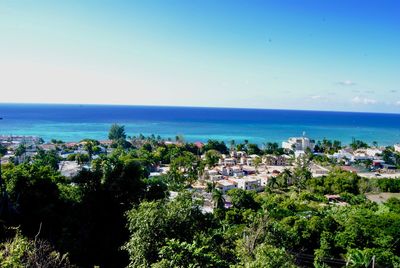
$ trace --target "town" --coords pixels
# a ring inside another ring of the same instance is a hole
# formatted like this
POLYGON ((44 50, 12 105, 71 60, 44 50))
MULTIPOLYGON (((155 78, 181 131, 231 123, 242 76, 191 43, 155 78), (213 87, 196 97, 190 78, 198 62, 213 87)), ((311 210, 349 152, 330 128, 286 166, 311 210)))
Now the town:
MULTIPOLYGON (((308 167, 313 177, 325 176, 335 167, 355 173, 360 177, 369 178, 400 178, 400 144, 396 144, 391 147, 379 146, 375 143, 370 146, 362 141, 355 140, 349 145, 343 147, 339 141, 332 141, 325 139, 317 142, 304 135, 297 137, 292 137, 285 141, 280 146, 276 143, 267 143, 260 147, 247 141, 242 144, 236 144, 232 141, 229 148, 222 142, 217 141, 185 143, 182 137, 176 137, 175 141, 161 139, 161 137, 145 137, 141 135, 128 140, 124 139, 124 147, 129 148, 143 148, 151 142, 165 146, 182 146, 190 144, 196 151, 203 164, 202 170, 196 174, 190 186, 201 194, 208 205, 205 210, 213 210, 212 198, 206 189, 211 187, 217 189, 224 195, 231 189, 262 191, 268 186, 275 183, 278 177, 287 174, 291 174, 297 162, 305 158, 309 160, 308 167)), ((0 136, 0 144, 4 152, 1 158, 1 164, 12 163, 16 164, 28 161, 41 152, 51 152, 55 157, 57 167, 61 174, 68 178, 75 177, 82 169, 91 169, 91 163, 102 155, 112 154, 117 148, 114 140, 83 140, 79 142, 66 142, 55 140, 45 142, 40 137, 26 136, 0 136)), ((149 178, 168 175, 170 164, 164 164, 159 160, 149 165, 149 178)), ((226 198, 225 206, 229 206, 229 198, 226 198)), ((290 178, 286 183, 291 184, 290 178)))

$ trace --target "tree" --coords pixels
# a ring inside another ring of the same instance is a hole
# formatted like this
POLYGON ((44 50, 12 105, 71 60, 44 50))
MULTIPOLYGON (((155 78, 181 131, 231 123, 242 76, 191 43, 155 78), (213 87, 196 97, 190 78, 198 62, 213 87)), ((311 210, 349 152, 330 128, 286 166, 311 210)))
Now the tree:
POLYGON ((0 143, 0 157, 4 156, 7 152, 7 148, 0 143))
POLYGON ((300 192, 300 189, 304 189, 308 180, 312 178, 312 174, 309 169, 309 158, 306 157, 308 156, 302 156, 304 157, 299 157, 296 161, 296 165, 293 172, 293 182, 296 187, 300 192))
POLYGON ((83 141, 84 143, 83 147, 84 149, 88 154, 89 158, 89 162, 91 161, 94 153, 99 150, 97 146, 99 145, 99 142, 95 140, 92 140, 88 139, 83 141))
POLYGON ((352 140, 352 143, 350 145, 353 150, 356 150, 362 148, 368 148, 368 144, 363 141, 355 139, 354 137, 352 140))
POLYGON ((19 157, 24 155, 26 152, 27 148, 26 148, 25 144, 20 144, 15 150, 14 154, 19 157))
POLYGON ((207 151, 205 155, 205 161, 208 167, 212 168, 213 167, 218 163, 221 157, 221 153, 216 150, 212 149, 208 151, 207 151))
POLYGON ((279 185, 277 177, 273 176, 271 176, 268 180, 267 186, 272 189, 279 187, 279 185))
POLYGON ((213 140, 208 140, 208 142, 204 145, 202 149, 204 153, 205 152, 211 150, 215 150, 221 153, 222 154, 228 154, 229 152, 228 148, 227 147, 223 141, 213 140))
POLYGON ((292 183, 292 172, 288 169, 286 168, 279 174, 277 179, 280 186, 285 188, 292 183))
POLYGON ((174 267, 179 267, 183 268, 188 267, 227 267, 226 262, 221 259, 216 253, 210 242, 205 239, 198 241, 199 239, 189 242, 182 242, 175 239, 171 239, 166 242, 166 245, 161 248, 160 253, 161 261, 152 266, 153 267, 165 268, 174 267), (205 244, 202 243, 204 240, 205 244))
POLYGON ((295 264, 294 257, 286 252, 284 249, 278 248, 264 243, 258 246, 255 251, 255 258, 253 261, 249 262, 244 265, 245 268, 257 268, 261 267, 278 268, 282 267, 293 268, 297 267, 295 264))
POLYGON ((239 209, 251 209, 255 210, 259 208, 259 205, 255 200, 256 193, 253 191, 249 191, 241 189, 232 189, 227 192, 227 195, 231 198, 231 202, 233 207, 239 209))
POLYGON ((16 235, 7 242, 0 244, 0 266, 5 268, 24 267, 61 268, 65 268, 76 267, 70 263, 67 254, 61 254, 55 250, 46 240, 31 240, 22 236, 19 230, 17 230, 16 235))
POLYGON ((235 148, 236 141, 235 140, 231 140, 230 143, 230 149, 232 152, 235 148))
POLYGON ((256 172, 258 172, 258 168, 262 163, 262 158, 258 156, 253 159, 253 163, 255 167, 256 172))
POLYGON ((53 150, 47 151, 40 149, 37 152, 37 153, 33 159, 34 163, 35 163, 41 166, 49 166, 55 170, 57 171, 59 168, 59 163, 61 159, 57 151, 53 150))
POLYGON ((177 241, 192 243, 195 233, 204 231, 209 224, 201 211, 199 202, 194 200, 190 193, 184 192, 178 195, 173 201, 168 202, 164 201, 152 202, 145 201, 141 202, 139 206, 133 208, 127 214, 130 237, 129 241, 125 244, 124 249, 128 252, 130 260, 130 267, 149 267, 153 264, 160 261, 162 257, 161 250, 164 246, 168 246, 167 241, 174 239, 177 241))
POLYGON ((247 144, 247 153, 250 155, 256 154, 257 155, 261 154, 261 149, 257 146, 259 145, 255 144, 249 143, 251 144, 247 144))
POLYGON ((264 149, 266 154, 276 154, 277 150, 278 152, 279 147, 278 143, 274 142, 268 142, 264 144, 265 149, 264 149))
POLYGON ((215 188, 212 192, 212 197, 213 203, 215 208, 222 209, 224 208, 225 204, 225 199, 222 192, 220 190, 216 189, 215 188))
POLYGON ((205 191, 208 193, 212 193, 215 188, 215 182, 207 182, 205 191))
POLYGON ((124 140, 126 139, 125 126, 120 125, 116 124, 113 124, 110 129, 109 131, 108 138, 111 140, 115 141, 124 140))

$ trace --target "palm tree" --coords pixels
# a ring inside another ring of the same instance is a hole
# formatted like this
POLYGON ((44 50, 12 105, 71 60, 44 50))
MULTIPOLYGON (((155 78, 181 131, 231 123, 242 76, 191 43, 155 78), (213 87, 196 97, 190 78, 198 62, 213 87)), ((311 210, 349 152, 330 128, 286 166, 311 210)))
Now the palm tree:
POLYGON ((89 158, 89 162, 91 162, 93 154, 94 146, 95 146, 93 142, 91 141, 87 141, 84 143, 84 147, 83 147, 85 151, 87 151, 89 158))
POLYGON ((236 140, 231 140, 230 143, 230 150, 233 151, 234 151, 236 142, 234 141, 236 140))
POLYGON ((279 176, 279 177, 281 181, 281 183, 280 183, 282 187, 287 187, 290 183, 291 185, 292 179, 292 173, 289 169, 285 168, 279 176))
POLYGON ((215 190, 215 182, 207 182, 206 188, 206 192, 211 193, 215 190))
POLYGON ((219 189, 214 189, 212 192, 212 199, 214 204, 214 208, 216 208, 223 209, 225 204, 225 199, 223 195, 222 191, 218 190, 219 189))
POLYGON ((262 158, 258 156, 256 158, 255 157, 253 161, 254 163, 256 173, 258 173, 258 168, 262 162, 262 158))
POLYGON ((279 187, 278 180, 277 182, 277 177, 273 176, 269 178, 268 181, 268 187, 272 189, 275 188, 279 187))

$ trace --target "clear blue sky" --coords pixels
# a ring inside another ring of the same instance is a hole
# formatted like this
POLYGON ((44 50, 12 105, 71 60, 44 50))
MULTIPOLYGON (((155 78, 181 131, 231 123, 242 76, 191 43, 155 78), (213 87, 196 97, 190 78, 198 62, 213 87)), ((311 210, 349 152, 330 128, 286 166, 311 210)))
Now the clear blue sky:
POLYGON ((164 0, 120 1, 116 0, 14 1, 2 0, 0 4, 0 84, 1 102, 107 103, 114 104, 209 106, 365 111, 400 112, 400 1, 333 0, 317 1, 294 0, 290 1, 194 0, 188 1, 164 0))

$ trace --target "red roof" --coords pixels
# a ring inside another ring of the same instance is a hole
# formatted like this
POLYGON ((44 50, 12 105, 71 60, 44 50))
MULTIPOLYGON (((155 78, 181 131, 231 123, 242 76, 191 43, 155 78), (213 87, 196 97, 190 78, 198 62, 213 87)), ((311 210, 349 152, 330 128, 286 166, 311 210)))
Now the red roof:
POLYGON ((198 142, 194 142, 194 144, 197 148, 201 149, 204 145, 202 142, 196 141, 198 142))

